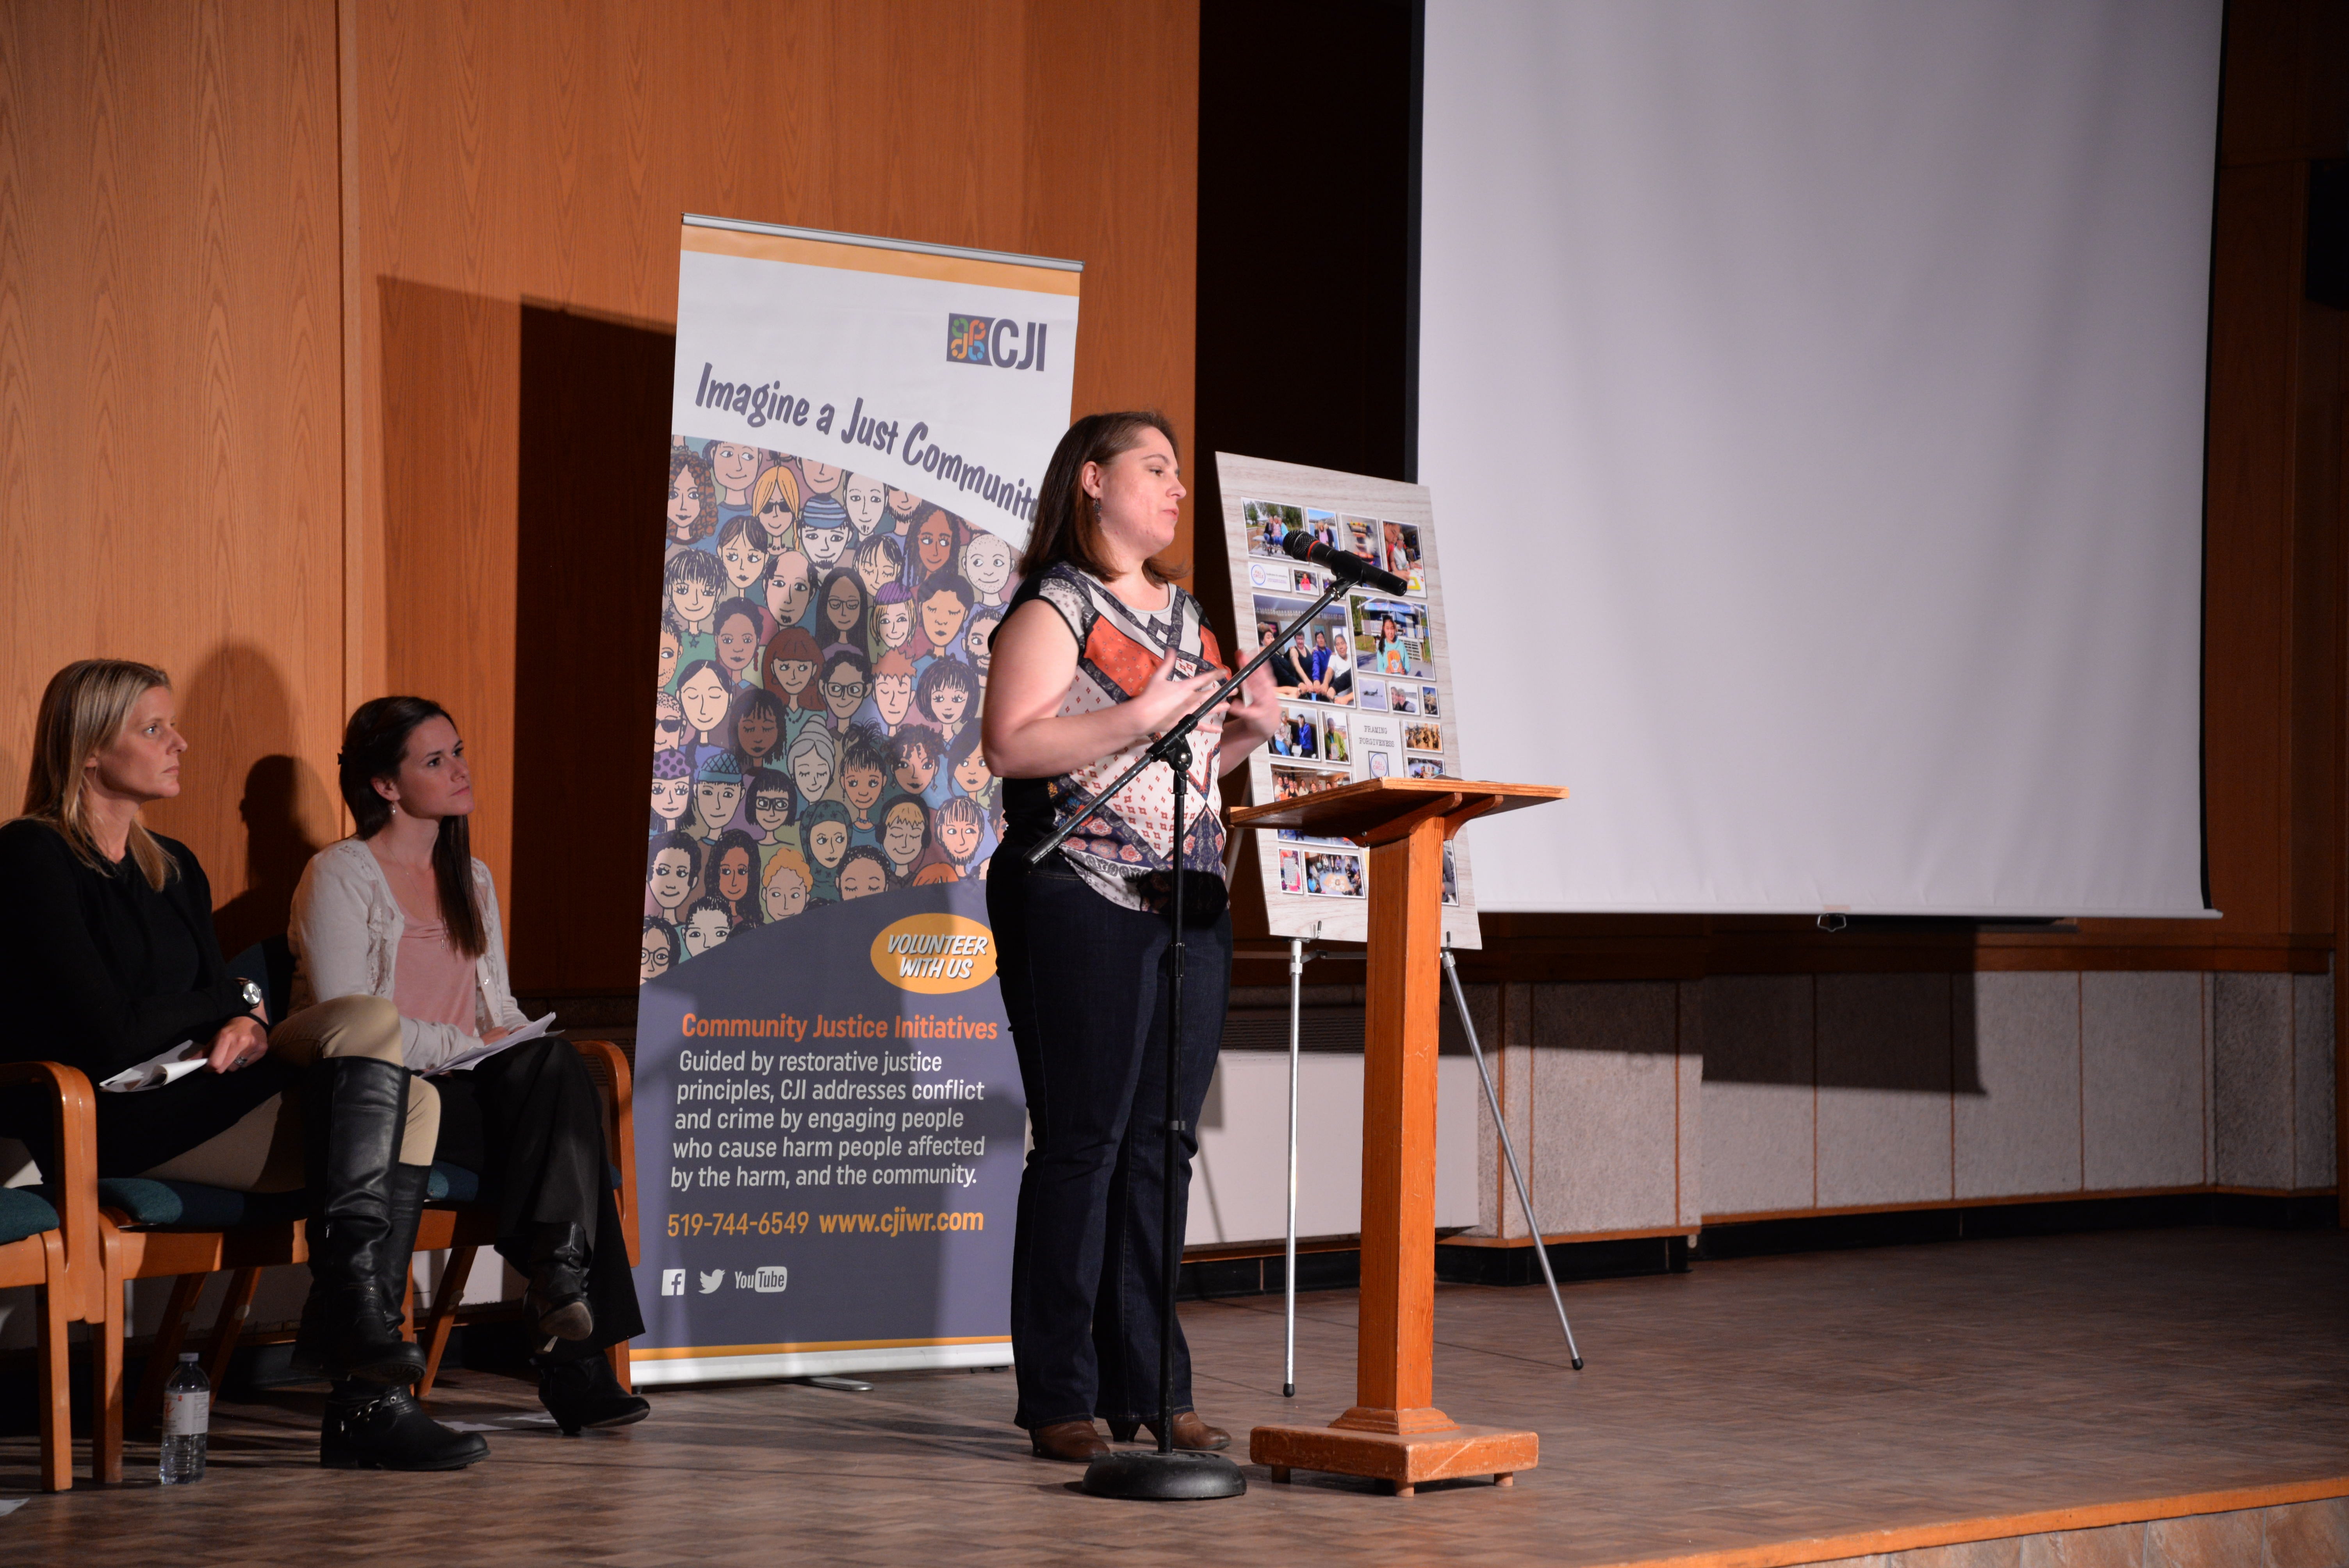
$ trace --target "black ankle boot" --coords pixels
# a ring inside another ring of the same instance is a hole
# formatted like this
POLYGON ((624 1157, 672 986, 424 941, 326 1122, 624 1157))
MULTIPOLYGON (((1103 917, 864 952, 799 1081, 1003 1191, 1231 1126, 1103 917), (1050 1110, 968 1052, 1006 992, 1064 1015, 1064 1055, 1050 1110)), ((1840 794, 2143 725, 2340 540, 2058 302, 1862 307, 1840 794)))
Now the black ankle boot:
POLYGON ((566 1435, 576 1435, 583 1428, 614 1428, 641 1420, 649 1414, 650 1402, 622 1388, 607 1360, 599 1353, 557 1359, 543 1355, 532 1358, 539 1372, 539 1397, 566 1435))
POLYGON ((336 1384, 326 1403, 320 1441, 320 1464, 326 1468, 427 1471, 462 1469, 489 1456, 489 1445, 478 1433, 457 1433, 430 1418, 405 1387, 388 1387, 347 1379, 336 1384))
MULTIPOLYGON (((308 1069, 304 1085, 304 1138, 310 1210, 306 1233, 313 1282, 295 1347, 295 1368, 385 1384, 411 1384, 423 1374, 422 1352, 402 1336, 400 1298, 387 1298, 385 1279, 403 1276, 408 1253, 399 1253, 400 1276, 392 1275, 392 1263, 397 1155, 405 1129, 409 1076, 403 1066, 364 1057, 320 1059, 308 1069)), ((412 1245, 414 1231, 411 1219, 404 1239, 412 1245)))
POLYGON ((541 1222, 531 1228, 527 1265, 529 1310, 544 1341, 539 1349, 549 1350, 556 1339, 579 1341, 594 1334, 594 1316, 586 1300, 589 1246, 585 1230, 576 1224, 541 1222))

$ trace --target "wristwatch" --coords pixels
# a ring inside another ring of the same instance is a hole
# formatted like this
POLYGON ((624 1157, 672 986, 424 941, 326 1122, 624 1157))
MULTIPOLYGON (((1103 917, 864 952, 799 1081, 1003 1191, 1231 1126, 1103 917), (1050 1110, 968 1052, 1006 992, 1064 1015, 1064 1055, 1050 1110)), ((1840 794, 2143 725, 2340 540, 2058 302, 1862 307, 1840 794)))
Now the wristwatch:
POLYGON ((259 1007, 265 1002, 265 994, 261 986, 251 978, 238 977, 239 995, 248 1008, 259 1007))

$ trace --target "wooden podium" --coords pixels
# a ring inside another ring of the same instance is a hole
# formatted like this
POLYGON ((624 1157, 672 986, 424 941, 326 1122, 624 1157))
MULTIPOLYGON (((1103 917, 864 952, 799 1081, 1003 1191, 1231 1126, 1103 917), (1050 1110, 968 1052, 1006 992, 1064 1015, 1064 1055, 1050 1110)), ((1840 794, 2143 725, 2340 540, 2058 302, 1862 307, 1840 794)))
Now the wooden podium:
POLYGON ((1432 1403, 1435 1127, 1444 845, 1463 824, 1479 816, 1565 798, 1563 788, 1454 780, 1377 779, 1230 814, 1233 828, 1291 828, 1318 836, 1350 838, 1369 847, 1369 934, 1361 1206, 1362 1245, 1356 1404, 1328 1426, 1268 1425, 1253 1429, 1249 1459, 1268 1466, 1276 1483, 1304 1469, 1375 1478, 1406 1497, 1423 1481, 1490 1474, 1500 1486, 1537 1462, 1538 1439, 1534 1432, 1458 1425, 1432 1403))

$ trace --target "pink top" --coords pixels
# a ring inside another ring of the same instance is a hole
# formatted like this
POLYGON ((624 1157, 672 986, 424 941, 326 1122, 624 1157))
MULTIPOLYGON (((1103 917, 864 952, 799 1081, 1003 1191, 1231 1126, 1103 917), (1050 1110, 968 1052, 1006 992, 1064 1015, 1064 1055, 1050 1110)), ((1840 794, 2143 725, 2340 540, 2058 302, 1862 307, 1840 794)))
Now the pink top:
POLYGON ((398 950, 392 1000, 401 1016, 451 1026, 470 1035, 477 1029, 476 1000, 477 976, 475 963, 452 948, 444 922, 421 923, 403 910, 405 922, 398 950))

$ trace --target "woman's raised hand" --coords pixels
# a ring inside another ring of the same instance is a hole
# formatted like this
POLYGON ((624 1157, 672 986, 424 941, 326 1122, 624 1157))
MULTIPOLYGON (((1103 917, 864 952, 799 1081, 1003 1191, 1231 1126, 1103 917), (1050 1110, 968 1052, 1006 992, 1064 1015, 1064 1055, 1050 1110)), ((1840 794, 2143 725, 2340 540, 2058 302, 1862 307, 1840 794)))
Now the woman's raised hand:
POLYGON ((1141 691, 1122 706, 1140 727, 1143 738, 1154 738, 1183 718, 1220 685, 1225 676, 1214 669, 1188 677, 1174 676, 1176 653, 1168 651, 1141 691))

